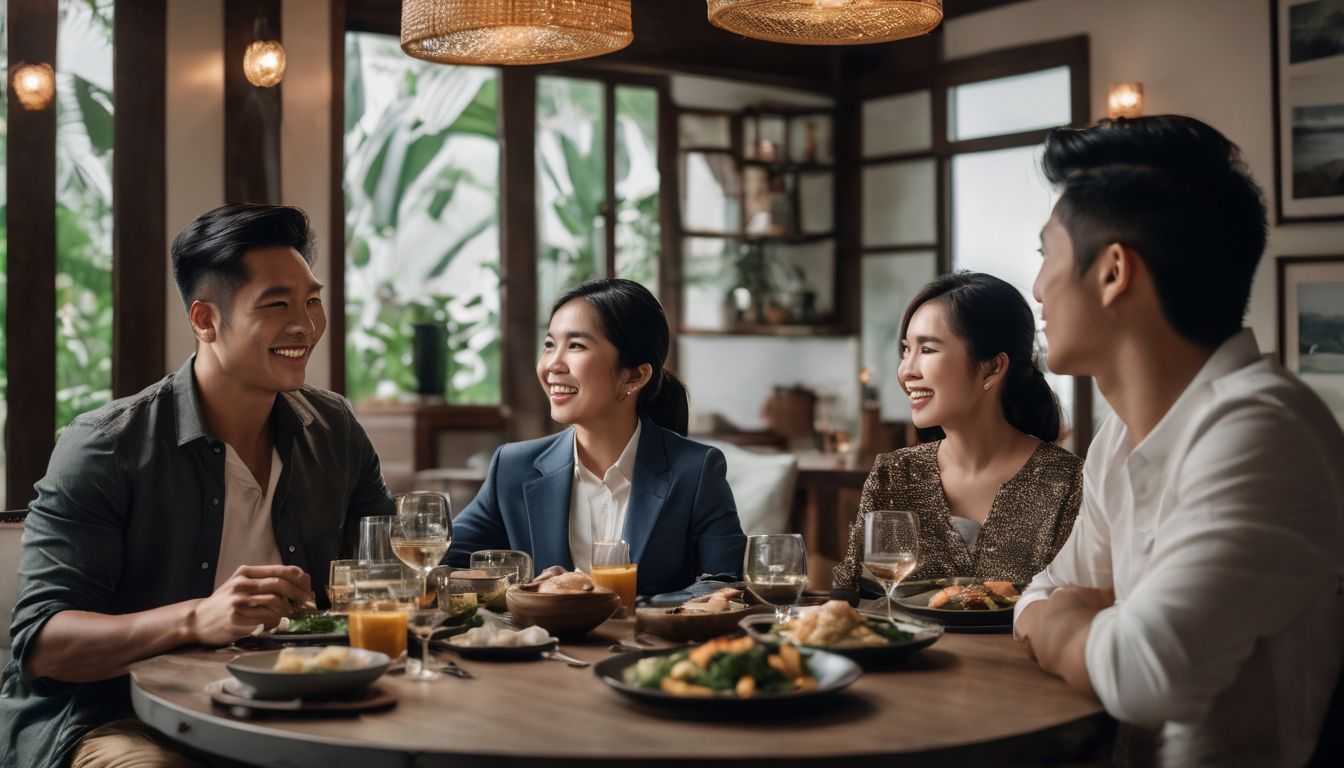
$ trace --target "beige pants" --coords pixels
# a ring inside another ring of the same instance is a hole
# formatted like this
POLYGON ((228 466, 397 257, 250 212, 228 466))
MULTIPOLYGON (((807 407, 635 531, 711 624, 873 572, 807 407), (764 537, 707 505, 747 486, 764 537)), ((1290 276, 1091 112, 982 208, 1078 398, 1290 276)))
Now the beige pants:
POLYGON ((185 757, 150 727, 137 719, 124 719, 114 721, 94 729, 85 735, 75 746, 69 764, 70 768, 200 768, 200 764, 185 757))

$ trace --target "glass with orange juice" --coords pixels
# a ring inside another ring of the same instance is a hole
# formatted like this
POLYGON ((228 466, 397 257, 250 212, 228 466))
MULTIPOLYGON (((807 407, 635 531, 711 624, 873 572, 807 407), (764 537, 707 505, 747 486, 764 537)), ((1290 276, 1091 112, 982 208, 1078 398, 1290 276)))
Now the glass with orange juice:
POLYGON ((387 654, 394 661, 405 656, 407 649, 408 621, 410 614, 416 609, 419 586, 419 580, 398 578, 361 581, 355 583, 355 595, 348 608, 348 625, 350 646, 387 654))
POLYGON ((595 541, 592 549, 591 576, 595 584, 612 590, 620 596, 622 617, 633 614, 637 585, 637 564, 630 562, 628 543, 624 541, 595 541))

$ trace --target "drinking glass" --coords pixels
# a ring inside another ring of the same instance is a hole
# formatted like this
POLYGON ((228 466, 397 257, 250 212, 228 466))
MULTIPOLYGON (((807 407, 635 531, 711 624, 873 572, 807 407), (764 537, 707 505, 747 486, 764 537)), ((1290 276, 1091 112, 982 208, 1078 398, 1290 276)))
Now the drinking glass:
POLYGON ((887 614, 889 621, 894 621, 893 608, 895 592, 900 583, 916 568, 918 560, 918 528, 915 516, 909 511, 877 510, 868 513, 865 522, 864 567, 883 586, 887 599, 887 614))
POLYGON ((431 667, 432 656, 429 646, 432 635, 439 625, 448 615, 446 607, 439 602, 437 594, 431 594, 416 602, 416 606, 408 615, 409 628, 421 643, 420 659, 407 659, 406 679, 427 681, 439 678, 440 674, 431 667))
POLYGON ((451 543, 451 519, 448 499, 440 493, 418 492, 396 496, 396 505, 398 512, 391 536, 392 548, 397 558, 416 571, 419 577, 420 593, 422 600, 426 590, 426 579, 429 572, 440 564, 451 543))
POLYGON ((621 613, 627 615, 633 611, 637 588, 637 564, 630 562, 628 542, 621 541, 595 541, 592 546, 591 559, 591 576, 595 584, 610 589, 619 595, 621 600, 621 613))
POLYGON ((480 550, 471 554, 470 559, 470 568, 476 569, 486 566, 504 566, 514 568, 517 574, 512 583, 528 583, 534 578, 534 569, 532 557, 526 552, 515 550, 493 549, 491 550, 480 550))
POLYGON ((369 573, 369 565, 366 561, 347 559, 330 561, 329 576, 327 590, 331 611, 345 613, 353 596, 355 581, 368 579, 369 573))
POLYGON ((420 582, 415 578, 401 578, 398 571, 398 578, 357 580, 354 584, 354 595, 348 607, 348 627, 351 646, 384 653, 395 661, 405 656, 409 615, 416 609, 416 591, 420 582))
POLYGON ((775 607, 775 621, 780 624, 788 619, 790 606, 797 602, 807 582, 807 555, 804 541, 800 534, 763 534, 748 537, 743 570, 745 582, 748 588, 758 599, 775 607))
POLYGON ((391 543, 391 534, 396 520, 395 516, 368 516, 360 519, 359 538, 356 553, 356 560, 383 562, 396 559, 391 543))

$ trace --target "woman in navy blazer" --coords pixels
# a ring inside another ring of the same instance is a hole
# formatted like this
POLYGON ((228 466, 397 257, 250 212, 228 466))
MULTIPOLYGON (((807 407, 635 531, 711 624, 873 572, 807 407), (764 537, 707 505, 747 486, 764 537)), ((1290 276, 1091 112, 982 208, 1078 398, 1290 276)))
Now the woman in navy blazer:
POLYGON ((629 447, 634 447, 633 467, 620 535, 629 544, 631 561, 638 564, 638 593, 652 594, 683 589, 703 573, 740 574, 746 542, 726 478, 726 462, 720 450, 687 439, 688 407, 686 388, 664 365, 671 340, 666 317, 656 298, 643 285, 622 278, 587 281, 556 299, 538 369, 539 381, 549 399, 552 420, 572 427, 556 435, 500 447, 492 459, 486 481, 472 503, 454 520, 452 545, 445 562, 464 567, 475 550, 505 547, 530 552, 539 570, 555 564, 574 569, 573 546, 582 547, 588 542, 571 542, 570 510, 575 498, 576 456, 595 481, 612 477, 610 470, 630 466, 629 447))

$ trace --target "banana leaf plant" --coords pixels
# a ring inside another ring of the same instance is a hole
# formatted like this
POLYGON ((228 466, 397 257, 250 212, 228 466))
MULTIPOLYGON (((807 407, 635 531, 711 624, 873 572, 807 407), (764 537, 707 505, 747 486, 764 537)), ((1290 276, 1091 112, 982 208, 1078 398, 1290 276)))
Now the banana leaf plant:
POLYGON ((347 297, 347 394, 352 398, 416 391, 411 356, 413 324, 429 317, 447 326, 450 366, 447 398, 458 403, 498 403, 500 398, 497 74, 494 69, 427 64, 405 57, 392 37, 366 34, 347 35, 346 129, 345 166, 347 297))

